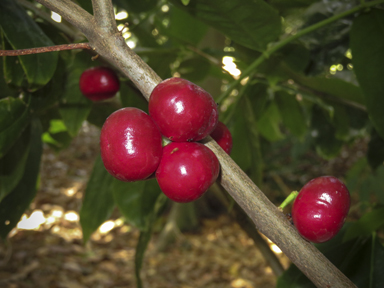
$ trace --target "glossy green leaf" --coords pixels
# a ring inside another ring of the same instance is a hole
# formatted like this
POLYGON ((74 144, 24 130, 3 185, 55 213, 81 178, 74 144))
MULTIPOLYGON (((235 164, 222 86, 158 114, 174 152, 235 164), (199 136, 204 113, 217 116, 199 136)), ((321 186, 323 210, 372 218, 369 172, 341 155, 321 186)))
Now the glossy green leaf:
POLYGON ((133 182, 114 181, 112 186, 113 196, 120 212, 128 222, 143 230, 147 229, 149 218, 154 208, 157 199, 161 192, 161 191, 155 179, 133 182))
POLYGON ((50 125, 47 131, 44 133, 42 138, 44 142, 48 144, 51 148, 57 151, 59 151, 68 147, 72 140, 72 137, 70 136, 64 123, 61 119, 53 119, 51 120, 50 121, 50 125))
POLYGON ((322 92, 325 97, 330 97, 329 99, 335 98, 339 98, 343 100, 351 101, 361 105, 365 105, 365 101, 360 87, 356 86, 352 84, 337 78, 313 77, 307 77, 299 73, 293 72, 293 70, 288 70, 285 68, 286 73, 296 82, 301 85, 314 91, 322 92))
POLYGON ((93 170, 88 182, 80 211, 80 222, 83 232, 83 240, 85 244, 88 241, 92 233, 104 222, 109 219, 115 206, 112 193, 112 185, 114 178, 109 174, 105 168, 100 156, 98 156, 95 162, 93 170))
POLYGON ((375 128, 381 137, 384 138, 384 115, 381 108, 384 107, 384 81, 381 80, 384 73, 384 66, 377 63, 384 63, 384 11, 377 9, 371 9, 369 13, 364 13, 356 18, 353 23, 350 34, 352 55, 352 61, 355 73, 362 90, 364 93, 364 97, 370 118, 375 128))
POLYGON ((21 99, 17 98, 8 97, 6 98, 0 99, 0 158, 3 157, 12 146, 19 137, 25 128, 28 124, 30 120, 30 112, 28 107, 21 99))
POLYGON ((32 97, 31 102, 31 109, 36 113, 45 113, 47 109, 57 106, 59 100, 63 93, 66 79, 66 63, 60 56, 59 58, 57 68, 53 76, 49 82, 44 86, 31 94, 32 97))
POLYGON ((19 138, 11 148, 0 161, 0 201, 8 194, 13 190, 20 181, 23 175, 27 159, 29 153, 30 143, 30 129, 25 129, 22 134, 19 138))
POLYGON ((306 122, 307 122, 304 115, 303 110, 298 101, 296 100, 295 95, 290 94, 284 91, 279 91, 275 93, 275 100, 277 104, 279 111, 281 115, 283 124, 287 127, 292 134, 299 138, 303 138, 307 130, 307 126, 306 122))
POLYGON ((68 132, 72 137, 76 136, 83 123, 86 119, 91 109, 92 102, 84 96, 82 94, 79 87, 79 79, 84 70, 90 67, 92 63, 91 56, 85 52, 79 52, 76 56, 69 68, 63 95, 60 100, 60 104, 59 109, 63 120, 68 130, 68 132))
POLYGON ((277 104, 275 102, 271 102, 268 107, 262 115, 258 121, 258 125, 260 134, 267 139, 267 140, 272 142, 284 139, 284 136, 280 130, 281 117, 278 108, 277 104))
POLYGON ((169 26, 165 27, 164 32, 167 35, 184 43, 188 43, 196 46, 201 41, 205 34, 208 28, 208 26, 202 22, 193 17, 189 14, 176 6, 172 6, 170 10, 169 21, 169 26))
POLYGON ((379 208, 365 214, 357 221, 350 225, 346 231, 344 235, 343 240, 345 242, 357 237, 362 237, 360 236, 366 237, 370 235, 378 229, 384 225, 384 208, 379 208))
POLYGON ((34 119, 31 123, 30 129, 31 133, 30 148, 23 175, 17 186, 4 198, 2 200, 0 204, 0 237, 5 239, 8 234, 16 225, 24 212, 29 206, 36 194, 37 188, 37 182, 39 171, 42 152, 42 145, 41 138, 42 128, 39 120, 34 119))
MULTIPOLYGON (((7 40, 11 45, 13 49, 23 49, 37 47, 51 46, 55 44, 47 37, 36 23, 32 19, 15 1, 9 0, 2 0, 0 3, 0 26, 7 40)), ((16 57, 18 58, 26 76, 26 78, 32 89, 44 85, 49 82, 55 71, 58 57, 58 52, 52 52, 50 53, 44 53, 21 56, 16 57)))
POLYGON ((265 50, 267 44, 277 39, 281 32, 281 20, 279 14, 269 5, 265 1, 259 0, 250 1, 244 0, 226 1, 214 0, 207 1, 201 0, 191 0, 187 6, 183 6, 178 0, 173 0, 172 2, 185 10, 193 16, 220 31, 234 41, 249 48, 261 51, 265 50))
POLYGON ((182 61, 177 69, 177 71, 180 75, 180 77, 188 80, 194 83, 204 80, 205 77, 209 74, 210 70, 210 66, 211 66, 208 60, 202 57, 191 57, 193 58, 184 59, 186 60, 182 61))
MULTIPOLYGON (((15 97, 18 95, 18 91, 15 89, 13 89, 6 83, 5 78, 3 66, 3 58, 5 57, 0 57, 0 99, 11 96, 11 97, 15 97)), ((11 58, 9 57, 8 57, 9 59, 11 58)))
MULTIPOLYGON (((17 89, 20 87, 24 86, 26 80, 25 79, 25 74, 22 66, 20 61, 18 57, 3 57, 3 62, 2 69, 4 73, 4 79, 8 85, 9 86, 17 89)), ((4 50, 13 50, 12 47, 7 40, 3 36, 3 41, 2 46, 4 50)))

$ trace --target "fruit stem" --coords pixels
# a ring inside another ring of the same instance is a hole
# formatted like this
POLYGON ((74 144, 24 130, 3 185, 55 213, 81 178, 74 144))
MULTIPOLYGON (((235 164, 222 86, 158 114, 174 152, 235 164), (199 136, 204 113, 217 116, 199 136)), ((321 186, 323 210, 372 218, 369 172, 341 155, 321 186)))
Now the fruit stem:
POLYGON ((367 2, 369 3, 363 2, 359 5, 351 9, 346 11, 314 24, 300 31, 295 34, 288 37, 272 45, 265 51, 252 63, 242 72, 239 78, 229 84, 225 92, 224 91, 216 101, 220 104, 224 99, 228 97, 233 89, 245 78, 265 60, 267 59, 274 53, 286 45, 306 34, 310 33, 320 28, 356 12, 363 9, 369 8, 384 2, 384 0, 376 0, 378 1, 367 2))
POLYGON ((279 210, 283 211, 284 208, 288 205, 294 201, 299 193, 298 191, 292 191, 287 197, 280 205, 278 208, 279 208, 279 210))

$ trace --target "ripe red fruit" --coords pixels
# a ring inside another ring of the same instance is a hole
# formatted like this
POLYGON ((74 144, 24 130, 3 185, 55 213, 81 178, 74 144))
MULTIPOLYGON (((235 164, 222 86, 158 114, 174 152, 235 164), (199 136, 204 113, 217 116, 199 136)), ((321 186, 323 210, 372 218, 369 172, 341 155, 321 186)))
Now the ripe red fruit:
POLYGON ((232 137, 231 133, 226 125, 220 121, 219 120, 218 124, 214 130, 210 135, 219 145, 227 154, 230 154, 232 149, 232 137))
POLYGON ((302 188, 294 202, 292 209, 292 214, 293 222, 299 233, 306 239, 312 242, 321 243, 329 240, 335 236, 343 226, 350 207, 350 197, 349 192, 344 184, 339 180, 332 176, 323 176, 311 180, 305 185, 302 188))
POLYGON ((177 142, 194 141, 198 141, 204 138, 211 133, 216 126, 218 121, 218 111, 216 103, 210 94, 195 84, 184 79, 175 77, 163 81, 156 86, 152 92, 149 101, 149 113, 156 123, 161 133, 171 140, 177 142))
POLYGON ((176 202, 190 202, 195 200, 202 196, 216 180, 218 176, 220 167, 219 162, 215 154, 208 148, 201 143, 193 142, 172 142, 163 148, 163 155, 156 173, 156 178, 161 189, 166 196, 176 202))
POLYGON ((162 137, 151 117, 140 109, 128 107, 120 109, 111 114, 106 120, 101 130, 100 141, 100 145, 101 155, 104 165, 108 172, 116 178, 123 181, 136 181, 145 179, 156 171, 161 159, 162 151, 162 137))
POLYGON ((80 77, 79 82, 80 91, 81 91, 83 95, 93 101, 100 101, 114 97, 119 90, 120 86, 119 80, 117 76, 113 70, 106 67, 93 67, 84 71, 80 77))

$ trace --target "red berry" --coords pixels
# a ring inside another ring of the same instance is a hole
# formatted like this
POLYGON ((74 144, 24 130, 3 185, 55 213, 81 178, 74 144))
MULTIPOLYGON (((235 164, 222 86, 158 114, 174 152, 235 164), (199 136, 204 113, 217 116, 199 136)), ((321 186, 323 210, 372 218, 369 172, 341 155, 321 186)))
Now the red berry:
POLYGON ((84 71, 80 77, 79 82, 80 90, 84 96, 88 98, 93 101, 99 101, 111 98, 118 92, 120 87, 119 80, 117 76, 114 71, 106 67, 93 67, 84 71))
POLYGON ((230 154, 232 149, 232 137, 231 133, 226 125, 220 121, 219 120, 218 124, 214 130, 210 135, 219 145, 227 154, 230 154))
POLYGON ((194 141, 198 141, 204 138, 212 132, 216 126, 218 121, 218 111, 217 106, 211 95, 200 87, 184 79, 175 77, 163 81, 155 87, 151 94, 149 101, 149 113, 156 123, 161 133, 171 140, 177 142, 194 141))
POLYGON ((193 142, 172 142, 163 148, 163 155, 156 173, 156 178, 161 189, 166 196, 176 202, 190 202, 195 200, 202 196, 216 180, 218 176, 220 167, 219 162, 215 154, 208 148, 201 143, 193 142))
POLYGON ((143 180, 155 172, 160 162, 162 151, 162 137, 155 124, 148 114, 139 109, 130 107, 120 109, 111 114, 106 120, 101 130, 100 141, 100 145, 101 155, 104 165, 108 172, 116 178, 123 181, 132 181, 143 180))
POLYGON ((292 209, 292 214, 293 222, 300 234, 306 239, 312 242, 321 243, 329 240, 335 236, 343 226, 350 207, 350 196, 346 187, 341 181, 334 177, 330 176, 323 176, 311 180, 305 185, 302 188, 294 202, 292 209))

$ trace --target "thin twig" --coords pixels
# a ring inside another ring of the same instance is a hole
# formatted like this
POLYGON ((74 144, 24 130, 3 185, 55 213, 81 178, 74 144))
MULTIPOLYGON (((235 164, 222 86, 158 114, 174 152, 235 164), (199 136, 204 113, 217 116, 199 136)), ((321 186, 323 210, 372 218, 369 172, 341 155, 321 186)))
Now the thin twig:
POLYGON ((34 54, 50 52, 59 51, 69 50, 80 49, 86 49, 93 50, 89 43, 76 43, 72 44, 65 44, 52 46, 23 49, 13 50, 0 50, 0 56, 17 56, 34 54))

